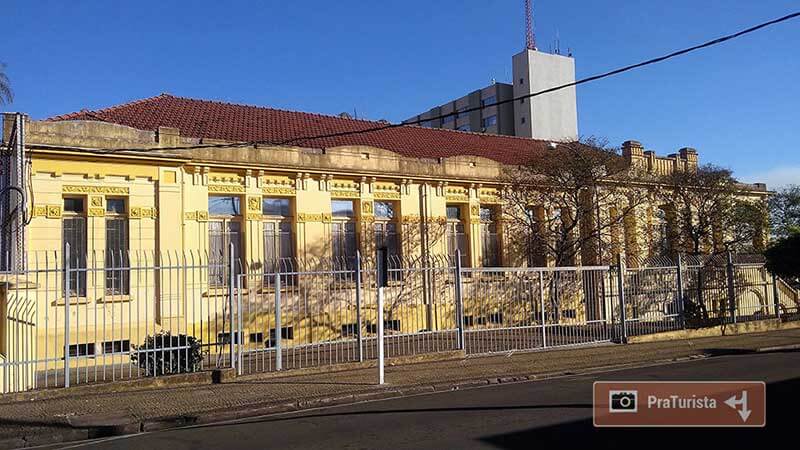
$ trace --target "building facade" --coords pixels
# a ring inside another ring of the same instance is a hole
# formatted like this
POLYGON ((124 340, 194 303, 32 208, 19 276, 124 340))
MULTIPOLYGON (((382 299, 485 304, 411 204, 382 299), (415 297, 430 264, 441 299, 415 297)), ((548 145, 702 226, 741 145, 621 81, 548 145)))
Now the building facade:
MULTIPOLYGON (((408 126, 389 128, 380 123, 162 95, 97 111, 85 111, 40 121, 25 119, 24 147, 30 161, 28 197, 30 218, 26 231, 24 276, 10 272, 1 279, 0 311, 10 320, 0 320, 0 362, 26 359, 15 351, 34 355, 43 367, 27 365, 4 380, 31 386, 30 377, 48 375, 47 362, 74 356, 78 362, 69 363, 81 377, 80 362, 103 354, 112 360, 158 330, 177 329, 219 346, 236 339, 225 325, 234 279, 245 275, 246 296, 272 292, 261 286, 273 273, 304 261, 328 261, 332 267, 352 268, 358 251, 365 262, 374 259, 376 248, 385 246, 395 259, 417 259, 424 255, 460 256, 463 267, 518 266, 531 260, 514 252, 504 215, 501 175, 506 165, 517 164, 533 153, 549 151, 548 141, 408 126)), ((617 250, 642 257, 658 251, 656 243, 662 239, 658 201, 639 210, 619 233, 617 250)), ((697 164, 697 154, 689 149, 661 158, 631 140, 622 151, 627 162, 654 173, 693 169, 697 164)), ((268 342, 268 329, 248 323, 251 341, 268 342)), ((750 194, 757 199, 767 195, 765 185, 753 185, 750 194)), ((328 301, 331 296, 320 290, 319 298, 328 301)), ((330 333, 311 327, 307 333, 330 333)))

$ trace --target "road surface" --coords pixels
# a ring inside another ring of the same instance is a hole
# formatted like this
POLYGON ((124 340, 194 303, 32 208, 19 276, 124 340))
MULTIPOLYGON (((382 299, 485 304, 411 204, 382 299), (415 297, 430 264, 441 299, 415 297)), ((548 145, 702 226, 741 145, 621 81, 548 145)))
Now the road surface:
POLYGON ((669 448, 675 450, 705 445, 709 448, 778 448, 794 448, 798 442, 797 426, 800 415, 800 351, 787 351, 765 354, 737 355, 612 372, 424 395, 250 419, 243 422, 203 426, 72 444, 68 448, 113 449, 258 449, 269 448, 340 449, 408 449, 523 448, 549 449, 556 448, 669 448), (762 380, 767 382, 767 427, 763 429, 680 429, 660 428, 638 429, 594 429, 591 418, 591 397, 593 380, 762 380))

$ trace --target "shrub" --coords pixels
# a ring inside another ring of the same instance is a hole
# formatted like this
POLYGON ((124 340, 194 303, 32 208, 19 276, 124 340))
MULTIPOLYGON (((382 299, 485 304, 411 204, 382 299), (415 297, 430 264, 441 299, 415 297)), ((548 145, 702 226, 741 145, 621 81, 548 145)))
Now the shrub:
POLYGON ((139 346, 134 346, 131 355, 131 361, 146 371, 146 376, 165 375, 199 371, 202 358, 200 343, 195 337, 182 334, 173 335, 169 332, 161 332, 152 336, 147 336, 144 343, 139 346))

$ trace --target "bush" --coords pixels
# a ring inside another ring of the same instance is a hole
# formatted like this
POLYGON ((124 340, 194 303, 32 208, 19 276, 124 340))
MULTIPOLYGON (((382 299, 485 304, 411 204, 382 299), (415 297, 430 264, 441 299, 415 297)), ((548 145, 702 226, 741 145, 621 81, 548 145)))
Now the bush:
POLYGON ((162 332, 152 336, 147 336, 144 343, 139 346, 134 346, 131 355, 131 361, 145 371, 147 376, 164 375, 194 372, 199 370, 202 357, 200 343, 195 337, 182 334, 173 335, 169 332, 162 332))

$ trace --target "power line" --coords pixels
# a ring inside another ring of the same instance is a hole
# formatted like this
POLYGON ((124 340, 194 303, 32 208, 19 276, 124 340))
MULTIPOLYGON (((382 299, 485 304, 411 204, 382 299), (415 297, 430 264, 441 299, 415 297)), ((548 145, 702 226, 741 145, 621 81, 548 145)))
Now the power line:
POLYGON ((215 148, 247 147, 261 145, 274 145, 279 146, 320 139, 326 139, 374 132, 411 125, 418 125, 424 122, 441 119, 452 116, 481 110, 485 108, 496 106, 534 97, 606 78, 643 67, 661 62, 706 48, 726 42, 776 24, 800 17, 799 11, 745 29, 734 33, 711 40, 701 44, 675 51, 671 53, 619 68, 603 73, 584 78, 568 83, 532 93, 454 112, 403 123, 387 124, 361 130, 355 130, 307 136, 302 136, 276 141, 252 141, 222 144, 206 144, 171 147, 131 148, 121 148, 90 151, 94 153, 112 153, 129 151, 136 152, 170 151, 215 148))

